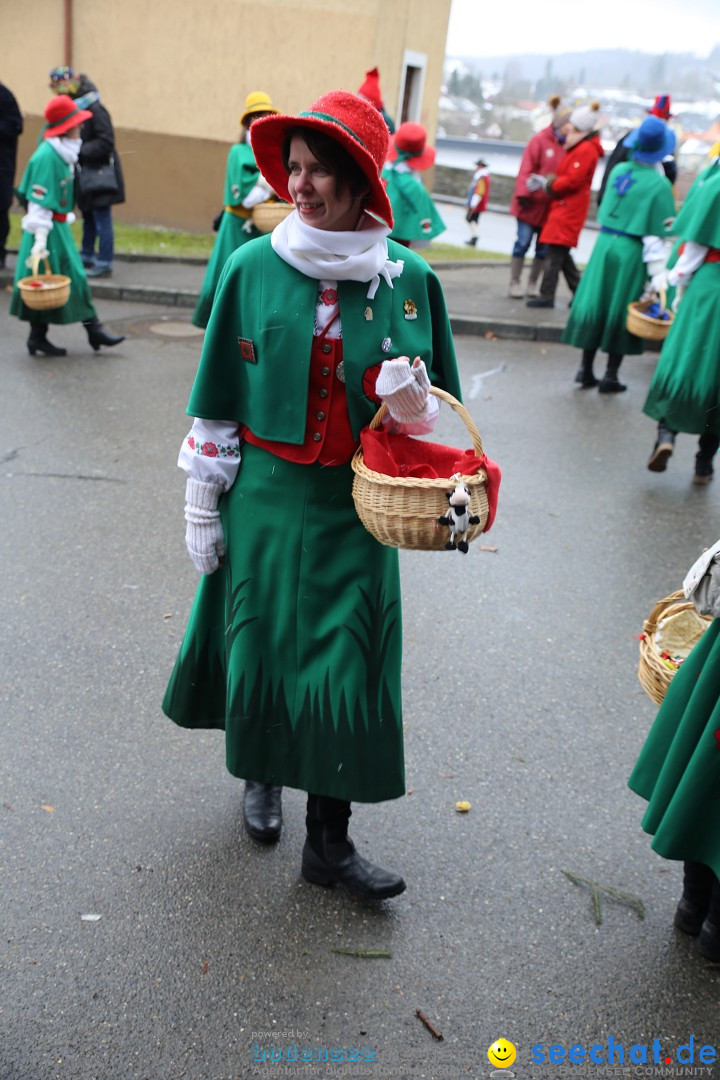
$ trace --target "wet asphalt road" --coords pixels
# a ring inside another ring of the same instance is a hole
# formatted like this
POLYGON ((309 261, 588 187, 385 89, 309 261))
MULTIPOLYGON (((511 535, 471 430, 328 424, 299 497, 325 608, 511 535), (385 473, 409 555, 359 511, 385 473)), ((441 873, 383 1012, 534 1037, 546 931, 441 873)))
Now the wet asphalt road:
MULTIPOLYGON (((500 1036, 516 1044, 516 1063, 495 1075, 544 1080, 617 1071, 532 1063, 531 1046, 622 1044, 628 1050, 660 1039, 663 1061, 694 1036, 694 1068, 701 1044, 720 1044, 717 973, 670 924, 680 888, 679 868, 654 855, 640 827, 643 803, 626 789, 626 779, 656 710, 637 682, 637 632, 657 600, 679 586, 690 563, 720 535, 720 488, 691 486, 694 439, 682 436, 664 477, 645 471, 654 426, 641 412, 655 354, 625 361, 629 392, 614 399, 574 390, 575 352, 559 345, 466 338, 457 341, 466 402, 503 477, 497 525, 468 555, 403 552, 407 797, 392 804, 356 808, 352 831, 361 853, 402 872, 409 886, 404 896, 372 909, 299 880, 304 808, 300 792, 285 792, 286 826, 278 847, 261 850, 240 831, 241 784, 225 772, 221 735, 180 731, 161 715, 160 704, 197 581, 183 544, 183 479, 174 462, 187 425, 184 410, 199 352, 198 337, 159 336, 151 327, 189 314, 105 302, 100 315, 129 339, 116 349, 93 355, 76 325, 52 332, 73 353, 62 360, 31 359, 5 293, 0 298, 2 376, 0 618, 3 663, 0 795, 3 914, 0 992, 1 1080, 214 1080, 287 1074, 269 1060, 271 1048, 343 1051, 344 1074, 318 1062, 301 1075, 439 1078, 490 1077, 487 1047, 500 1036), (641 898, 647 915, 607 898, 596 926, 589 892, 566 878, 564 869, 641 898), (391 958, 364 958, 331 951, 339 947, 388 951, 391 958), (439 1042, 415 1015, 419 1008, 444 1036, 439 1042), (253 1066, 254 1044, 264 1049, 266 1062, 253 1066), (454 812, 459 799, 473 803, 466 816, 454 812)), ((444 409, 437 438, 467 446, 460 419, 444 409)))

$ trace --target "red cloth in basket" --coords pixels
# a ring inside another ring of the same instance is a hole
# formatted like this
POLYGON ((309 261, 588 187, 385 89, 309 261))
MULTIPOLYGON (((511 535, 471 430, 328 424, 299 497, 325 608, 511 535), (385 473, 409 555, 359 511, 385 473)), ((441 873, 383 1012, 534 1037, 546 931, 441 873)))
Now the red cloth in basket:
POLYGON ((368 427, 361 432, 361 443, 364 465, 373 471, 389 476, 427 478, 449 478, 456 474, 472 475, 482 468, 487 474, 486 492, 488 500, 488 519, 483 532, 487 532, 491 527, 495 518, 501 475, 500 467, 485 455, 478 456, 473 449, 464 450, 414 438, 404 434, 390 434, 382 430, 373 430, 368 427))

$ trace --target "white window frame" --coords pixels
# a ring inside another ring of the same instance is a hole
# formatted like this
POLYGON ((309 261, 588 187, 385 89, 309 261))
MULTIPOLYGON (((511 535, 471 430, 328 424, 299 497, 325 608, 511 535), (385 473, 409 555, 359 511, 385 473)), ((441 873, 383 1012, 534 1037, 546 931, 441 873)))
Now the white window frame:
POLYGON ((422 112, 428 55, 405 48, 403 55, 402 76, 399 91, 398 104, 396 115, 398 125, 404 121, 420 122, 422 112), (408 116, 403 116, 402 112, 409 68, 417 69, 419 73, 411 91, 412 96, 408 104, 408 116))

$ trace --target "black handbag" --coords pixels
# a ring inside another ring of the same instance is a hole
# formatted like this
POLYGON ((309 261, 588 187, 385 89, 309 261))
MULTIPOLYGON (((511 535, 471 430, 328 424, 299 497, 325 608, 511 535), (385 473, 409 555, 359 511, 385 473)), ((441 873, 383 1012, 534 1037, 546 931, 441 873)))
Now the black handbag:
POLYGON ((82 201, 101 196, 112 196, 118 194, 119 188, 115 165, 114 154, 108 162, 98 166, 90 164, 76 165, 76 178, 79 197, 82 201))

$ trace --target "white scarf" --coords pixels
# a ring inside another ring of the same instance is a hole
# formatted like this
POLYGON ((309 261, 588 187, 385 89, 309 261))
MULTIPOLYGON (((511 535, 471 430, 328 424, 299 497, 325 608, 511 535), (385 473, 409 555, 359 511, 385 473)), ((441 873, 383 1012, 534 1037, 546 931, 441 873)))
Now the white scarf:
POLYGON ((73 165, 77 162, 79 156, 82 140, 78 138, 76 139, 71 139, 61 136, 56 137, 50 137, 46 140, 58 154, 66 164, 73 165))
POLYGON ((272 232, 271 241, 273 249, 286 262, 308 277, 319 280, 350 280, 370 283, 366 298, 373 299, 378 289, 381 276, 392 289, 393 279, 403 272, 404 260, 391 261, 388 257, 387 238, 391 230, 386 226, 375 224, 367 215, 363 215, 356 231, 338 231, 317 229, 303 223, 294 209, 272 232))

